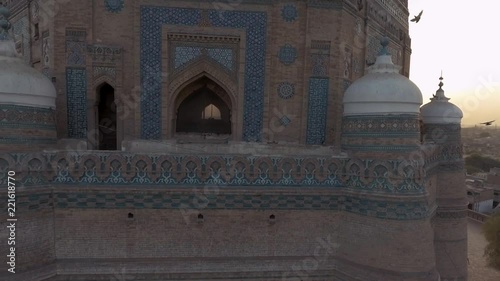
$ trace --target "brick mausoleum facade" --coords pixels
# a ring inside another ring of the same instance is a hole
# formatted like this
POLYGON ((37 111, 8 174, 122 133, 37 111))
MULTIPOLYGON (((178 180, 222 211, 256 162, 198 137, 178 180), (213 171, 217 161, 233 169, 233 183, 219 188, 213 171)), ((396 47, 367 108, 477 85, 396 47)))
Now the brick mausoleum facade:
MULTIPOLYGON (((440 87, 432 101, 421 109, 422 93, 408 78, 411 52, 409 35, 407 0, 241 0, 233 1, 103 0, 87 1, 65 0, 3 1, 11 11, 0 7, 0 19, 10 19, 0 23, 0 167, 2 186, 8 186, 8 171, 16 173, 16 274, 0 271, 0 280, 431 280, 467 280, 466 200, 460 133, 461 111, 449 103, 440 87)), ((5 212, 0 218, 1 240, 8 240, 5 212)), ((7 192, 1 192, 1 207, 7 210, 7 192)), ((6 246, 0 261, 6 265, 9 259, 6 246)))

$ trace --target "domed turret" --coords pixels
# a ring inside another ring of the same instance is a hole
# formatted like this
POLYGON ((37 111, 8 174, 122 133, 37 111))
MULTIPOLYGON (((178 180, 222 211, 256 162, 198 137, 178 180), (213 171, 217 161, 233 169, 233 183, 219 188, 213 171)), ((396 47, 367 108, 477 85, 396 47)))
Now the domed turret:
POLYGON ((55 117, 56 90, 50 80, 36 70, 26 65, 16 52, 15 45, 9 34, 10 24, 8 20, 10 13, 6 7, 0 7, 0 129, 0 146, 4 146, 12 150, 25 150, 45 148, 55 144, 57 140, 55 117))
POLYGON ((424 124, 460 124, 463 116, 462 110, 452 103, 449 102, 450 99, 445 96, 442 87, 444 85, 442 81, 444 78, 440 77, 439 89, 437 90, 430 103, 428 103, 421 108, 421 114, 424 124))
POLYGON ((423 101, 421 92, 417 86, 406 77, 399 73, 400 67, 393 64, 392 59, 387 49, 389 42, 387 38, 384 38, 381 43, 383 47, 376 60, 375 64, 368 69, 368 74, 357 80, 349 87, 344 96, 344 116, 359 115, 401 114, 409 113, 417 115, 420 111, 420 107, 423 101))
POLYGON ((393 64, 392 59, 387 49, 389 42, 388 37, 381 41, 382 49, 374 65, 368 69, 368 74, 357 80, 347 89, 343 99, 344 108, 342 130, 342 148, 347 151, 358 152, 373 152, 378 151, 384 155, 390 155, 386 152, 397 152, 412 151, 418 148, 420 141, 420 134, 419 115, 422 102, 422 94, 418 87, 406 77, 399 73, 400 67, 393 64))

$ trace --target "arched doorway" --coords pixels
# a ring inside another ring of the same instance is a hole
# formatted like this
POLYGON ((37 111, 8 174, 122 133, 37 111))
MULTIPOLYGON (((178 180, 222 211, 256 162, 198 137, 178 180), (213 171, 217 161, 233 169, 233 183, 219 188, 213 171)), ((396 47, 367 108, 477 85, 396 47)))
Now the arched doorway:
POLYGON ((116 109, 114 88, 108 84, 105 83, 98 88, 98 101, 97 120, 97 124, 99 135, 99 139, 98 146, 99 150, 117 150, 117 122, 116 109))
POLYGON ((175 131, 177 135, 181 134, 216 135, 220 136, 232 134, 231 121, 231 103, 228 95, 223 89, 210 79, 204 77, 194 82, 190 85, 186 87, 176 109, 177 114, 175 127, 175 131))

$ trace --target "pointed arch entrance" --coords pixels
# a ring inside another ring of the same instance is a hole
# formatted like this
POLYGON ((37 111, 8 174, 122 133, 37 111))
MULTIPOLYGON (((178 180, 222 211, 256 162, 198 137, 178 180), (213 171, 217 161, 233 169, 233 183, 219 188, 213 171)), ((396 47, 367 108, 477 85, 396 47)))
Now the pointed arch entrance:
POLYGON ((180 92, 175 103, 175 125, 174 133, 177 137, 189 135, 194 136, 217 136, 222 137, 231 135, 233 130, 231 118, 232 112, 232 102, 230 97, 226 91, 210 78, 203 76, 183 88, 180 92))
POLYGON ((104 83, 97 88, 97 114, 96 118, 99 138, 98 139, 98 150, 117 150, 117 120, 116 111, 115 94, 115 90, 110 84, 104 83))

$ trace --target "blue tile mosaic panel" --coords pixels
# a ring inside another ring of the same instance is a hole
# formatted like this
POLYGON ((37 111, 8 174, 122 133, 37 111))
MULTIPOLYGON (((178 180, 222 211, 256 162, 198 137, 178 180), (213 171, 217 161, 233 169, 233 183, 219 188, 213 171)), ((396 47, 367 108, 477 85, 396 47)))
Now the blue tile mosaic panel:
POLYGON ((66 32, 66 52, 67 66, 82 66, 82 67, 86 65, 86 54, 87 50, 86 37, 86 30, 75 30, 67 29, 66 32))
POLYGON ((55 121, 55 111, 50 109, 22 106, 11 105, 7 105, 3 104, 5 105, 0 105, 0 129, 32 128, 44 130, 56 130, 55 121))
POLYGON ((229 49, 214 48, 210 48, 208 49, 207 50, 208 56, 213 59, 219 63, 227 69, 231 71, 233 70, 234 61, 233 58, 233 50, 229 49))
POLYGON ((285 116, 281 117, 279 121, 281 125, 285 126, 286 127, 291 123, 291 119, 288 116, 284 115, 285 116))
POLYGON ((312 71, 312 75, 316 77, 327 77, 329 72, 328 73, 329 63, 329 54, 326 54, 316 53, 311 55, 311 57, 313 65, 312 71))
POLYGON ((289 44, 287 44, 283 46, 279 49, 278 56, 280 62, 286 65, 290 65, 294 63, 297 58, 297 49, 291 45, 289 44))
POLYGON ((67 68, 66 71, 67 99, 68 125, 68 137, 71 138, 84 139, 87 135, 87 74, 85 69, 81 68, 67 68))
POLYGON ((311 50, 312 72, 311 76, 318 78, 323 77, 327 78, 329 76, 330 56, 331 41, 313 40, 311 42, 311 50))
MULTIPOLYGON (((147 6, 141 6, 141 86, 142 90, 141 105, 141 138, 146 139, 161 139, 161 96, 162 68, 161 64, 162 54, 162 45, 161 32, 162 26, 167 24, 174 25, 194 26, 200 23, 202 11, 198 9, 191 9, 147 6)), ((260 141, 263 122, 266 41, 267 25, 267 15, 263 12, 232 11, 208 10, 208 16, 211 26, 246 29, 246 45, 243 130, 243 139, 247 141, 260 141)))
POLYGON ((326 130, 327 112, 328 102, 329 80, 328 78, 311 78, 309 82, 308 114, 306 143, 313 145, 320 145, 324 143, 326 135, 326 130))
POLYGON ((292 22, 296 20, 298 16, 298 12, 297 8, 295 4, 287 4, 283 6, 281 13, 283 20, 287 22, 292 22))
POLYGON ((87 47, 85 42, 69 41, 66 42, 67 56, 67 65, 74 66, 85 66, 86 62, 85 58, 86 58, 85 54, 87 47))
POLYGON ((278 90, 277 88, 278 94, 278 96, 283 99, 289 99, 293 97, 295 93, 295 85, 287 82, 283 82, 278 85, 278 90))
POLYGON ((108 12, 117 13, 121 12, 124 7, 124 0, 105 0, 105 7, 108 12))
POLYGON ((194 60, 202 55, 202 48, 200 47, 176 47, 175 50, 175 60, 174 65, 175 69, 176 69, 185 65, 194 60))

